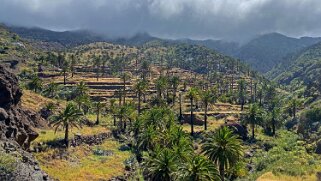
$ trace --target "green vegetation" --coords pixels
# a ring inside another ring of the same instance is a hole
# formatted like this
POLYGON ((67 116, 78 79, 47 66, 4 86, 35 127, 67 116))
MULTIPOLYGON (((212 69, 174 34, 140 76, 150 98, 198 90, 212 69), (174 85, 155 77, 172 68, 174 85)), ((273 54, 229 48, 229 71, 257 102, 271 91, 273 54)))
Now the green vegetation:
POLYGON ((14 171, 15 171, 16 166, 15 162, 16 164, 16 158, 12 156, 9 154, 1 152, 0 157, 0 172, 6 173, 8 174, 13 172, 14 171))

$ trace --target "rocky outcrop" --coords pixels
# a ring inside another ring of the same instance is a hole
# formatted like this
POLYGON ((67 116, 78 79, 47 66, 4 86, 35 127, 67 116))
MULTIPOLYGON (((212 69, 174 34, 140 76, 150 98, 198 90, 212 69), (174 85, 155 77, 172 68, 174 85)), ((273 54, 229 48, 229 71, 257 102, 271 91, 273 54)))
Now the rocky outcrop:
POLYGON ((34 118, 24 110, 20 105, 20 101, 22 94, 22 92, 19 86, 17 77, 12 73, 7 70, 2 66, 0 66, 0 139, 3 140, 8 139, 16 141, 17 143, 25 149, 28 149, 30 145, 30 142, 36 139, 38 135, 34 130, 33 125, 35 125, 36 120, 31 119, 34 118))
MULTIPOLYGON (((5 169, 7 168, 1 168, 0 166, 0 180, 13 181, 36 181, 51 180, 47 174, 40 169, 38 162, 34 160, 33 156, 30 153, 23 150, 20 147, 16 142, 12 141, 6 141, 4 142, 0 140, 0 153, 2 157, 12 158, 11 159, 10 164, 11 170, 9 171, 5 169)), ((9 163, 6 164, 9 165, 9 163)))

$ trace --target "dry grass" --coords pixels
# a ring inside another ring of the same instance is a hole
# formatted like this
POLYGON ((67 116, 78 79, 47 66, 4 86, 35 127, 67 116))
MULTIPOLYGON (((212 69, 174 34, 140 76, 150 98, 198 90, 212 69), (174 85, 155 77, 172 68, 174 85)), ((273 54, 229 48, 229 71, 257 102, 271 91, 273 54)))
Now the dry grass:
POLYGON ((124 172, 124 166, 123 162, 132 155, 129 151, 121 151, 118 149, 121 145, 117 142, 112 140, 106 140, 102 145, 91 147, 87 145, 82 145, 78 147, 74 148, 70 148, 67 152, 67 159, 55 158, 53 155, 59 150, 50 150, 46 152, 36 153, 35 155, 39 162, 42 169, 48 173, 50 177, 64 181, 100 180, 108 180, 115 176, 122 175, 124 172), (97 149, 106 150, 111 150, 114 154, 110 156, 99 156, 94 154, 93 151, 97 149), (53 157, 54 159, 49 159, 53 157))
MULTIPOLYGON (((64 137, 64 132, 63 130, 59 130, 55 133, 56 132, 52 129, 37 129, 37 131, 39 134, 35 141, 32 142, 32 144, 36 144, 36 143, 52 141, 65 138, 64 137)), ((110 131, 108 128, 101 126, 99 126, 91 127, 86 126, 80 129, 74 128, 73 128, 70 133, 70 138, 72 138, 75 134, 88 135, 93 135, 101 133, 109 132, 110 131)))
POLYGON ((57 101, 52 99, 47 98, 40 95, 29 90, 23 90, 23 94, 21 99, 22 105, 22 107, 38 112, 42 108, 49 103, 57 103, 57 101))
POLYGON ((286 175, 275 175, 271 172, 267 172, 258 178, 257 181, 317 181, 317 179, 315 175, 309 175, 301 177, 290 176, 286 175))

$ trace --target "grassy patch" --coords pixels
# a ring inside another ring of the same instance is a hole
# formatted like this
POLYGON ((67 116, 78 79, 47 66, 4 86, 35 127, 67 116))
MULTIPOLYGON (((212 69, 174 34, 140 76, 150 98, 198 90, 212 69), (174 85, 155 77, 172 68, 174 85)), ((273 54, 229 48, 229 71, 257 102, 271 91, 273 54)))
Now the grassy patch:
MULTIPOLYGON (((40 134, 39 135, 35 141, 31 143, 35 144, 35 143, 52 141, 62 139, 64 138, 64 132, 63 130, 59 130, 55 133, 56 132, 52 129, 39 129, 36 131, 40 134)), ((73 128, 70 133, 70 138, 72 138, 75 134, 88 135, 93 135, 106 132, 109 132, 109 129, 105 127, 101 126, 97 126, 91 127, 86 126, 84 127, 80 128, 82 129, 73 128)))
POLYGON ((258 140, 257 145, 255 145, 260 147, 258 148, 267 147, 271 148, 267 151, 261 149, 257 149, 254 157, 249 159, 254 165, 255 170, 253 174, 250 175, 249 179, 254 181, 257 177, 263 180, 268 180, 270 175, 274 175, 269 179, 273 180, 277 179, 282 180, 287 180, 293 178, 293 180, 297 180, 294 178, 310 178, 315 175, 318 169, 318 165, 320 165, 320 156, 308 153, 307 153, 304 142, 300 141, 298 136, 294 133, 287 131, 283 130, 278 133, 276 138, 270 137, 260 134, 257 136, 258 140))
POLYGON ((15 167, 16 159, 14 157, 8 154, 1 152, 0 153, 0 172, 10 173, 14 171, 16 166, 15 167))
POLYGON ((57 154, 58 150, 50 150, 46 152, 36 153, 35 155, 37 159, 40 163, 42 169, 48 173, 52 177, 63 181, 92 180, 107 180, 115 176, 122 175, 124 172, 124 161, 131 156, 130 151, 119 151, 120 144, 116 141, 110 140, 106 140, 102 145, 91 147, 87 145, 82 145, 78 147, 74 148, 69 148, 66 154, 68 159, 55 158, 54 154, 57 154), (95 155, 93 151, 97 149, 113 151, 113 154, 110 156, 103 156, 95 155))

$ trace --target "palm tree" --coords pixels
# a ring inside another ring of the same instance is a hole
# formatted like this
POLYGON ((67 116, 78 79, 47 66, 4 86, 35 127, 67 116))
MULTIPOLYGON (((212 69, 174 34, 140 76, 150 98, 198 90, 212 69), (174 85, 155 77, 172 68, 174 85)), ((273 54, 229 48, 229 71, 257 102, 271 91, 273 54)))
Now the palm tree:
POLYGON ((132 103, 127 103, 123 104, 120 108, 119 106, 118 114, 117 114, 119 118, 120 122, 120 129, 123 131, 127 130, 126 129, 127 124, 127 120, 131 121, 130 122, 130 124, 135 117, 136 117, 135 112, 135 111, 134 107, 132 103))
POLYGON ((78 57, 76 55, 72 54, 71 57, 70 69, 71 71, 71 77, 74 77, 75 69, 75 65, 76 67, 78 57))
POLYGON ((79 96, 86 95, 87 95, 87 94, 89 90, 88 86, 86 85, 84 81, 81 81, 76 85, 75 94, 79 96))
POLYGON ((44 89, 44 94, 48 97, 52 98, 56 97, 56 94, 59 89, 59 85, 57 83, 51 82, 47 85, 47 86, 45 90, 44 89))
POLYGON ((258 123, 262 122, 262 111, 258 105, 257 104, 253 104, 251 105, 250 106, 250 107, 246 117, 245 123, 247 123, 251 125, 252 135, 252 139, 255 139, 255 125, 260 124, 258 123))
POLYGON ((208 105, 213 102, 215 101, 215 97, 213 95, 211 91, 207 90, 205 91, 203 91, 201 97, 201 99, 204 105, 204 130, 207 130, 207 117, 208 105))
POLYGON ((170 81, 172 85, 173 91, 173 105, 175 105, 176 99, 176 95, 180 80, 179 77, 175 76, 170 80, 170 81))
POLYGON ((188 159, 186 163, 184 163, 179 167, 178 176, 179 180, 188 181, 215 181, 220 180, 220 177, 217 170, 216 166, 204 157, 200 155, 194 155, 192 158, 188 159))
POLYGON ((43 82, 42 81, 37 75, 34 75, 29 83, 30 90, 31 89, 35 90, 34 91, 34 92, 38 92, 36 91, 41 90, 43 82))
POLYGON ((94 103, 95 107, 96 115, 96 120, 95 124, 98 125, 99 125, 99 123, 100 113, 102 109, 105 105, 103 104, 99 101, 99 102, 94 103))
POLYGON ((99 69, 101 65, 102 61, 100 56, 94 56, 93 60, 93 64, 95 68, 96 66, 96 76, 97 82, 99 79, 99 71, 100 73, 99 69))
POLYGON ((151 153, 143 157, 143 163, 144 169, 146 173, 150 180, 155 181, 170 181, 174 179, 175 177, 175 173, 177 169, 177 155, 173 154, 171 150, 167 148, 163 148, 165 149, 158 149, 151 153))
POLYGON ((67 73, 69 69, 69 65, 68 61, 64 60, 64 63, 63 61, 61 72, 62 70, 64 81, 63 80, 64 84, 65 86, 66 84, 67 73))
POLYGON ((224 181, 225 174, 225 170, 230 168, 234 166, 241 158, 243 153, 243 148, 241 144, 241 140, 236 137, 230 129, 225 126, 220 128, 216 131, 216 132, 205 140, 205 142, 202 147, 202 151, 208 158, 214 162, 214 164, 218 165, 221 178, 222 181, 224 181))
POLYGON ((123 90, 122 95, 123 93, 122 97, 123 95, 123 104, 127 103, 126 102, 126 81, 127 81, 131 78, 130 74, 129 74, 125 72, 121 75, 121 78, 123 82, 123 90))
POLYGON ((302 102, 295 98, 292 98, 289 103, 288 108, 289 108, 290 116, 293 116, 293 119, 296 119, 296 115, 297 109, 300 105, 301 107, 302 102))
POLYGON ((142 94, 144 94, 148 88, 148 84, 147 81, 142 80, 138 82, 137 82, 135 86, 134 87, 135 92, 137 93, 138 101, 138 114, 140 114, 141 110, 141 98, 142 94))
POLYGON ((239 102, 241 105, 241 109, 243 112, 245 102, 246 94, 246 84, 245 80, 241 79, 243 80, 241 80, 238 82, 239 96, 239 102))
POLYGON ((156 80, 155 87, 156 85, 157 95, 160 100, 163 96, 162 97, 163 93, 167 87, 168 83, 168 81, 166 77, 162 76, 161 76, 156 80))
POLYGON ((190 116, 191 130, 191 134, 193 137, 194 133, 194 120, 193 107, 193 103, 196 99, 197 101, 198 95, 198 91, 197 89, 192 87, 193 88, 190 88, 186 95, 187 97, 190 101, 190 116))
POLYGON ((84 95, 80 95, 75 98, 74 101, 78 104, 78 108, 80 111, 82 107, 84 112, 85 112, 84 107, 83 109, 84 105, 87 105, 87 107, 90 103, 90 99, 89 95, 85 94, 84 95))
POLYGON ((73 127, 79 128, 80 124, 80 120, 82 119, 82 114, 80 110, 72 103, 68 103, 64 111, 60 112, 59 114, 55 115, 51 118, 53 121, 51 123, 55 129, 55 134, 59 127, 62 127, 65 131, 65 136, 64 140, 67 148, 69 147, 69 130, 73 127))
POLYGON ((112 115, 113 117, 114 122, 113 120, 113 125, 116 126, 116 115, 118 111, 116 105, 115 106, 116 99, 111 99, 110 102, 110 106, 109 111, 112 115))

